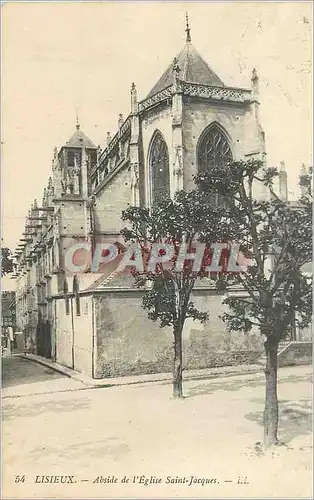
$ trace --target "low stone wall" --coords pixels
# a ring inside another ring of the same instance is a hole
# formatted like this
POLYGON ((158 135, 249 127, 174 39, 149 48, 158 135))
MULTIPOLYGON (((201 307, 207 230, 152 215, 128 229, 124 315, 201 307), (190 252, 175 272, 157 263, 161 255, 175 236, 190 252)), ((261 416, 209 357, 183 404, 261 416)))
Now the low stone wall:
POLYGON ((245 364, 252 364, 256 363, 259 359, 261 355, 260 351, 256 350, 252 351, 241 350, 235 351, 215 352, 215 350, 211 351, 202 351, 198 357, 197 355, 197 351, 195 348, 189 352, 186 368, 189 369, 214 368, 214 367, 231 366, 245 364))
MULTIPOLYGON (((147 313, 141 307, 141 292, 116 292, 95 297, 96 309, 96 326, 97 344, 95 369, 94 378, 101 378, 172 372, 173 366, 173 336, 171 328, 160 328, 158 324, 147 319, 147 313)), ((227 331, 225 325, 219 317, 223 311, 221 306, 223 297, 215 295, 209 296, 205 290, 194 297, 195 304, 201 310, 208 310, 210 315, 209 321, 204 325, 188 320, 183 333, 183 369, 197 369, 248 364, 254 364, 260 357, 263 350, 261 335, 256 332, 244 335, 238 332, 231 333, 227 331)))
MULTIPOLYGON (((102 372, 97 375, 101 378, 160 373, 167 373, 172 372, 173 366, 172 362, 173 358, 173 354, 172 349, 165 351, 162 355, 156 356, 156 361, 147 361, 139 359, 133 363, 127 362, 122 359, 113 359, 108 363, 102 364, 102 372)), ((205 368, 216 368, 226 366, 238 366, 242 364, 255 364, 260 358, 260 351, 245 351, 223 352, 216 353, 214 352, 202 353, 202 357, 196 357, 193 350, 185 353, 186 361, 183 365, 184 370, 200 369, 205 368)))

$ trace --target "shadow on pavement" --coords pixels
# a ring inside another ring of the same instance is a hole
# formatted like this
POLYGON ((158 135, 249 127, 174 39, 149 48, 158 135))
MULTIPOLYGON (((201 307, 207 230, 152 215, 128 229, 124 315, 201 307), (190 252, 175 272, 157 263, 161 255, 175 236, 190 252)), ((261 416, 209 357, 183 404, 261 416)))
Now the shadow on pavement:
MULTIPOLYGON (((263 375, 258 375, 260 376, 251 379, 247 378, 243 380, 238 378, 222 378, 216 382, 208 381, 190 388, 185 389, 185 397, 190 398, 206 394, 212 394, 218 391, 236 391, 242 388, 248 388, 265 387, 265 380, 263 375)), ((302 375, 288 375, 281 375, 278 383, 289 383, 308 382, 312 379, 311 375, 306 376, 302 375)))
POLYGON ((11 356, 2 358, 2 387, 3 389, 14 386, 47 381, 52 379, 65 378, 65 376, 58 373, 53 370, 23 358, 11 356))
MULTIPOLYGON (((278 435, 280 440, 286 444, 290 442, 293 439, 299 436, 312 434, 312 407, 311 400, 307 399, 301 399, 303 400, 285 401, 279 401, 279 422, 278 435)), ((257 412, 245 414, 245 419, 256 422, 261 426, 263 426, 263 411, 257 411, 257 412)))

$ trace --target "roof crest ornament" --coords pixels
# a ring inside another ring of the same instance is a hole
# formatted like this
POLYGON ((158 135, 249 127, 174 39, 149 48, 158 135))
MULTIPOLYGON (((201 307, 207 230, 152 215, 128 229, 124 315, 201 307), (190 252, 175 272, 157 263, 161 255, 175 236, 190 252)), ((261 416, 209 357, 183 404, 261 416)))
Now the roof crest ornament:
POLYGON ((178 63, 177 57, 175 57, 173 61, 173 72, 177 73, 178 74, 181 70, 178 63))
POLYGON ((189 21, 188 14, 186 11, 186 30, 185 28, 186 36, 186 42, 189 43, 191 42, 191 30, 189 26, 189 21))

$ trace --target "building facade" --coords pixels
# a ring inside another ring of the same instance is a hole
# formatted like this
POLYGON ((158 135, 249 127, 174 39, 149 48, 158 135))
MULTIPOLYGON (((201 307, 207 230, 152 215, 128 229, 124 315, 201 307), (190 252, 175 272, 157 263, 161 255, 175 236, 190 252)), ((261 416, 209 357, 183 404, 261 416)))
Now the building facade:
MULTIPOLYGON (((97 241, 120 243, 123 249, 121 212, 129 205, 149 206, 167 194, 171 196, 179 189, 191 190, 194 186, 193 176, 199 171, 226 159, 265 159, 265 136, 259 120, 258 74, 253 69, 250 89, 227 87, 191 44, 190 28, 187 24, 185 45, 144 99, 138 100, 136 85, 132 83, 130 91, 130 114, 125 118, 119 114, 116 135, 107 134, 107 145, 102 151, 82 131, 78 122, 73 137, 59 150, 55 149, 52 164, 52 173, 40 204, 35 200, 28 215, 24 233, 17 250, 17 328, 24 330, 34 353, 51 358, 62 364, 97 378, 109 376, 168 370, 171 364, 172 331, 162 331, 148 320, 141 307, 141 293, 132 283, 119 275, 118 267, 108 268, 104 274, 84 273, 72 276, 65 272, 65 253, 71 242, 84 241, 94 248, 97 241)), ((211 318, 204 327, 189 323, 184 334, 186 366, 196 368, 212 365, 250 361, 263 350, 258 331, 249 337, 228 333, 219 316, 222 312, 222 297, 205 282, 194 290, 194 299, 199 306, 210 311, 211 318)), ((280 195, 287 200, 287 177, 282 163, 279 187, 280 195)), ((268 195, 263 185, 255 185, 255 197, 265 199, 268 195)))

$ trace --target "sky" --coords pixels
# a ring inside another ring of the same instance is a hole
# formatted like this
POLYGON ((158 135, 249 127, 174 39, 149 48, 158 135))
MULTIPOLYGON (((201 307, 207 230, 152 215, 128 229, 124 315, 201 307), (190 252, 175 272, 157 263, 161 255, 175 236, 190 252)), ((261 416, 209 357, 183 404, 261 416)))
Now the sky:
POLYGON ((26 217, 34 198, 40 200, 50 174, 54 146, 61 147, 74 132, 77 109, 82 130, 97 144, 104 146, 107 130, 113 135, 117 130, 118 114, 126 116, 130 110, 130 86, 135 81, 140 99, 144 98, 185 43, 185 12, 189 13, 192 43, 226 85, 249 88, 252 68, 256 66, 260 79, 260 117, 266 136, 267 159, 269 166, 278 166, 281 160, 285 161, 288 173, 290 197, 298 195, 297 180, 301 163, 312 165, 312 4, 308 2, 192 2, 188 3, 170 2, 42 2, 8 3, 2 6, 2 156, 2 232, 3 244, 14 249, 23 231, 26 217))

